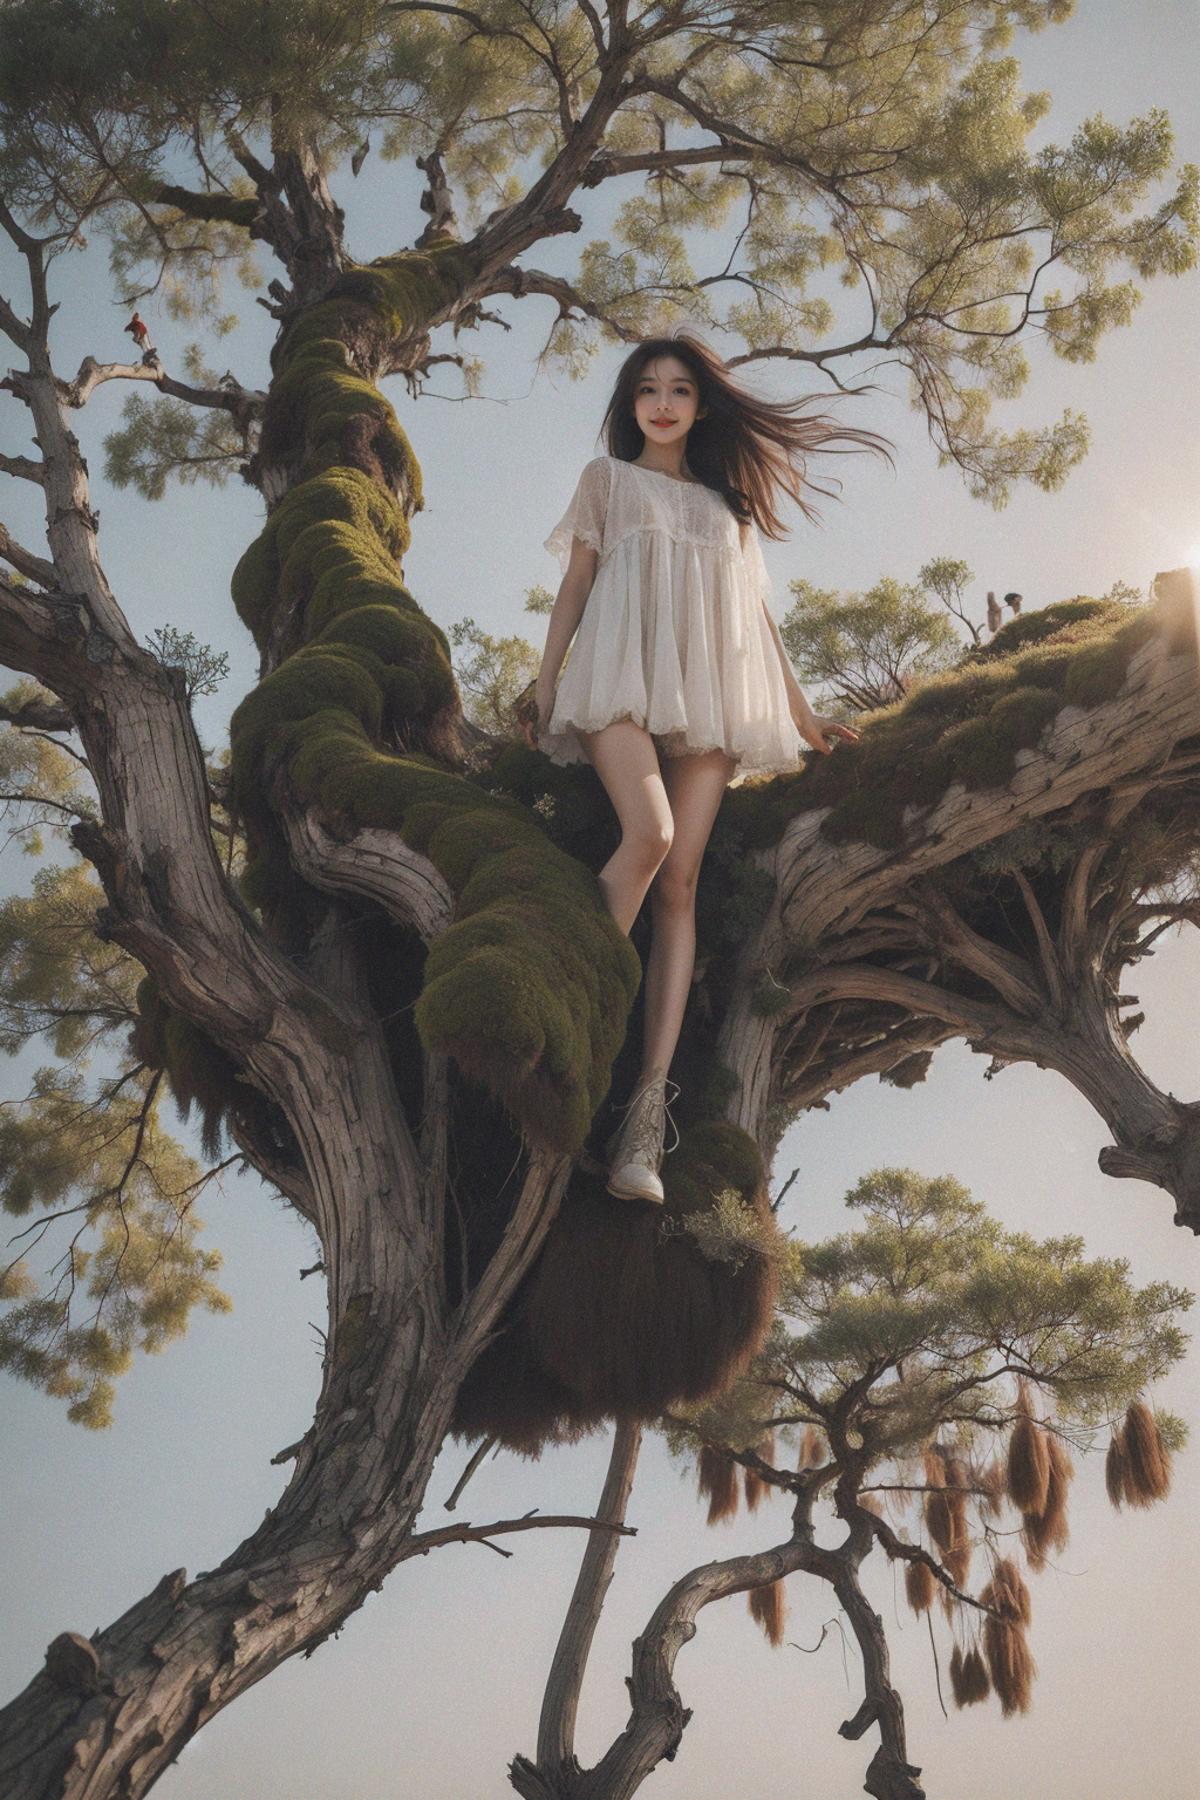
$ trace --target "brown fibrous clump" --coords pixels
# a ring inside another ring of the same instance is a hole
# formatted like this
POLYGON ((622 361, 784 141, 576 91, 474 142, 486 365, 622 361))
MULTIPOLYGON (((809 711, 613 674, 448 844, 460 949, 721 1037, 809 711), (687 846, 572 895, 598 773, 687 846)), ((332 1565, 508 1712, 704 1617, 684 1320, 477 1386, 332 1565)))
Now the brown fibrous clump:
POLYGON ((714 1446, 706 1444, 701 1448, 697 1462, 697 1482, 700 1495, 708 1499, 707 1523, 712 1524, 736 1514, 738 1506, 738 1486, 735 1465, 726 1453, 714 1446))
POLYGON ((1119 1427, 1113 1434, 1106 1457, 1105 1474, 1106 1489, 1110 1503, 1119 1510, 1127 1497, 1128 1460, 1123 1431, 1119 1427))
POLYGON ((982 1604, 994 1610, 1003 1620, 1025 1626, 1031 1621, 1031 1598, 1029 1590, 1015 1563, 1011 1559, 1001 1558, 995 1563, 990 1580, 979 1597, 982 1604))
POLYGON ((989 1616, 984 1625, 983 1640, 992 1685, 1001 1702, 1003 1716, 1028 1710, 1036 1664, 1029 1649, 1024 1630, 1020 1624, 989 1616))
POLYGON ((926 1528, 931 1539, 943 1553, 952 1548, 954 1541, 954 1514, 946 1491, 946 1468, 942 1457, 935 1451, 926 1451, 924 1458, 924 1470, 927 1487, 923 1502, 923 1514, 926 1528))
POLYGON ((989 1517, 999 1517, 1007 1496, 1007 1481, 1005 1465, 997 1458, 986 1465, 973 1471, 973 1485, 982 1492, 977 1496, 982 1513, 989 1517))
POLYGON ((750 1590, 748 1596, 749 1609, 752 1616, 761 1626, 772 1647, 782 1646, 786 1606, 783 1581, 777 1580, 750 1590))
POLYGON ((955 1704, 960 1708, 975 1704, 987 1698, 990 1691, 990 1684, 984 1661, 977 1648, 972 1647, 965 1655, 956 1643, 951 1656, 949 1670, 950 1680, 955 1704))
POLYGON ((806 1427, 801 1443, 797 1466, 799 1470, 817 1466, 825 1460, 826 1442, 825 1437, 818 1427, 810 1424, 806 1427))
POLYGON ((919 1614, 929 1609, 932 1605, 938 1585, 934 1573, 927 1563, 920 1561, 908 1561, 905 1570, 905 1587, 907 1600, 914 1613, 919 1614))
POLYGON ((1022 1535, 1030 1567, 1037 1569, 1044 1567, 1049 1549, 1060 1551, 1066 1548, 1069 1537, 1067 1506, 1069 1484, 1074 1472, 1074 1466, 1068 1453, 1057 1436, 1050 1433, 1047 1443, 1050 1467, 1045 1509, 1040 1513, 1026 1513, 1023 1520, 1022 1535))
POLYGON ((959 1702, 960 1705, 970 1705, 986 1700, 991 1690, 991 1686, 986 1666, 978 1647, 972 1647, 963 1660, 962 1679, 964 1699, 959 1702))
POLYGON ((1023 1381, 1019 1386, 1019 1412, 1009 1437, 1006 1471, 1008 1493, 1014 1505, 1023 1513, 1042 1514, 1045 1510, 1050 1471, 1050 1461, 1046 1434, 1032 1417, 1028 1391, 1023 1381))
MULTIPOLYGON (((757 1471, 750 1467, 744 1467, 743 1472, 743 1490, 747 1511, 754 1512, 767 1492, 769 1485, 757 1471)), ((767 1432, 754 1446, 755 1453, 764 1461, 773 1465, 776 1451, 775 1437, 773 1432, 767 1432)))
POLYGON ((1146 1507, 1166 1497, 1171 1487, 1170 1454, 1164 1443, 1154 1413, 1141 1399, 1135 1401, 1127 1408, 1122 1433, 1125 1457, 1124 1498, 1133 1506, 1146 1507))

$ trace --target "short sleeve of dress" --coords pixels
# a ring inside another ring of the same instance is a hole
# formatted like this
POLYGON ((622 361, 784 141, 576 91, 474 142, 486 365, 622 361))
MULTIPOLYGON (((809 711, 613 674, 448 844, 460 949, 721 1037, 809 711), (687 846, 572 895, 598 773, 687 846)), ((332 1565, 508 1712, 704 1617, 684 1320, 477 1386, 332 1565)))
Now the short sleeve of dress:
POLYGON ((599 457, 588 463, 583 470, 567 510, 544 543, 545 549, 558 557, 564 571, 569 563, 573 537, 578 537, 601 554, 603 549, 605 520, 608 508, 611 469, 607 458, 599 457))

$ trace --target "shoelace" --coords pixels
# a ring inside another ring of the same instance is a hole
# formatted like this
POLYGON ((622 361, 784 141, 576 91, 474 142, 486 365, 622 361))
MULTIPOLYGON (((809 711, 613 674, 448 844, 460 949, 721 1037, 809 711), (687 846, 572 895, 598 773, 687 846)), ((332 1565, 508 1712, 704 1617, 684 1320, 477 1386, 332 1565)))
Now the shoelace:
POLYGON ((680 1142, 680 1133, 669 1108, 681 1091, 678 1085, 666 1078, 659 1080, 653 1078, 635 1091, 629 1102, 614 1109, 627 1115, 619 1131, 619 1142, 622 1152, 632 1151, 645 1157, 647 1167, 653 1159, 675 1150, 680 1142), (675 1135, 675 1142, 664 1150, 662 1140, 668 1120, 675 1135), (655 1116, 657 1109, 655 1102, 660 1093, 664 1124, 661 1134, 655 1116), (669 1102, 665 1091, 668 1087, 674 1090, 669 1102), (642 1105, 648 1096, 652 1096, 650 1105, 642 1105))

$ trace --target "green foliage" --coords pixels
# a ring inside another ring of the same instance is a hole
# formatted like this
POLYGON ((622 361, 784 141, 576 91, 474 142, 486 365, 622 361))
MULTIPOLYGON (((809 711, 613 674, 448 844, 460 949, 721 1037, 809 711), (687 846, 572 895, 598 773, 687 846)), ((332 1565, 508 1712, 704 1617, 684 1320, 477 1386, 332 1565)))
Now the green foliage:
MULTIPOLYGON (((818 1243, 787 1241, 774 1331, 745 1379, 711 1406, 694 1410, 671 1440, 676 1451, 688 1454, 698 1438, 744 1448, 772 1427, 791 1439, 809 1423, 821 1428, 844 1461, 851 1458, 856 1487, 911 1481, 911 1461, 935 1442, 951 1440, 980 1467, 990 1445, 1006 1434, 1032 1393, 1066 1439, 1084 1451, 1141 1394, 1183 1358, 1189 1340, 1179 1321, 1195 1299, 1187 1289, 1160 1280, 1137 1287, 1125 1259, 1089 1258, 1078 1235, 1041 1239, 1002 1228, 953 1176, 925 1177, 904 1168, 880 1168, 863 1177, 846 1195, 846 1206, 859 1216, 855 1228, 818 1243)), ((1169 1449, 1180 1447, 1186 1434, 1180 1420, 1163 1414, 1169 1449)))
POLYGON ((200 644, 191 632, 182 632, 172 625, 158 627, 146 640, 148 648, 167 666, 179 668, 184 673, 189 701, 201 696, 214 694, 229 672, 229 656, 225 653, 214 653, 210 646, 200 644))
MULTIPOLYGON (((636 90, 616 108, 582 181, 603 181, 612 160, 691 151, 697 126, 734 148, 720 167, 686 161, 646 168, 644 189, 624 199, 604 238, 583 242, 546 354, 574 376, 585 372, 599 341, 664 329, 679 317, 739 336, 751 352, 851 355, 860 330, 831 343, 837 321, 824 289, 831 275, 850 293, 869 282, 878 326, 907 372, 912 404, 926 415, 942 462, 959 467, 972 493, 1002 507, 1018 480, 1053 491, 1087 450, 1087 422, 1069 408, 1056 423, 1004 433, 990 424, 993 405, 1021 393, 1030 372, 1020 335, 1038 329, 1065 361, 1092 361, 1105 334, 1132 321, 1143 282, 1194 267, 1200 217, 1196 166, 1172 167, 1171 123, 1159 108, 1122 126, 1093 115, 1063 144, 1027 147, 1051 96, 1023 91, 1012 35, 1069 17, 1069 0, 1013 0, 991 7, 865 7, 840 0, 816 9, 751 8, 732 45, 700 10, 641 14, 620 44, 636 90), (738 220, 734 265, 713 277, 694 267, 697 246, 738 220), (735 147, 755 143, 753 196, 743 219, 746 168, 735 147)), ((304 144, 327 173, 374 141, 385 158, 412 159, 436 146, 468 233, 523 196, 530 167, 544 169, 568 147, 577 121, 612 82, 582 7, 538 6, 535 21, 505 0, 479 0, 468 29, 452 9, 424 14, 369 0, 348 12, 308 0, 266 14, 228 0, 197 8, 147 0, 21 0, 0 12, 0 176, 12 203, 72 234, 95 218, 109 233, 122 292, 157 290, 172 312, 216 311, 223 272, 254 282, 249 235, 262 224, 237 148, 267 141, 280 153, 304 144), (179 185, 183 160, 195 159, 193 185, 179 185)))
MULTIPOLYGON (((227 1303, 214 1282, 220 1257, 200 1245, 201 1221, 192 1206, 210 1176, 159 1124, 160 1079, 129 1054, 129 1028, 138 1018, 141 969, 126 952, 96 935, 96 915, 106 898, 90 867, 77 860, 36 870, 30 893, 0 900, 0 1049, 12 1057, 44 1038, 62 1066, 37 1070, 27 1095, 9 1100, 0 1114, 0 1209, 23 1222, 0 1257, 0 1365, 69 1403, 71 1419, 95 1427, 110 1422, 115 1382, 137 1350, 156 1351, 182 1332, 195 1305, 221 1311, 227 1303), (109 1072, 89 1082, 86 1071, 101 1054, 109 1072)), ((0 731, 0 754, 11 771, 31 760, 42 765, 56 793, 68 792, 79 765, 51 744, 18 728, 0 731)), ((24 684, 4 697, 14 707, 37 695, 24 684)), ((37 795, 29 788, 21 810, 37 813, 37 795)), ((210 1139, 204 1147, 211 1161, 218 1149, 210 1139)))
POLYGON ((58 1057, 69 1060, 85 1052, 98 1033, 129 1024, 136 1014, 135 991, 139 969, 125 952, 95 936, 95 914, 104 901, 104 893, 89 867, 76 861, 66 866, 44 866, 35 873, 30 895, 10 895, 0 902, 0 1049, 12 1056, 37 1036, 46 1036, 58 1057))
POLYGON ((123 425, 104 437, 105 476, 116 488, 132 488, 148 500, 162 500, 172 474, 185 486, 202 482, 214 487, 223 485, 246 460, 247 442, 230 413, 223 408, 197 408, 181 400, 160 396, 150 401, 133 392, 125 397, 122 408, 123 425))
POLYGON ((862 733, 859 743, 840 747, 835 755, 810 760, 801 776, 771 784, 781 802, 789 781, 795 780, 794 804, 830 807, 820 829, 835 842, 858 838, 887 848, 904 841, 904 807, 931 807, 955 781, 971 789, 1000 785, 1012 778, 1020 751, 1034 749, 1046 725, 1067 705, 1091 707, 1112 699, 1122 686, 1131 656, 1155 635, 1174 650, 1196 642, 1193 610, 1178 597, 1167 595, 1144 608, 1115 602, 1065 603, 1044 629, 1038 612, 1010 622, 983 652, 967 652, 959 667, 924 678, 903 700, 855 720, 862 733), (1008 646, 1001 643, 1006 630, 1015 633, 1008 646))
POLYGON ((158 1127, 155 1109, 157 1077, 131 1072, 106 1084, 97 1097, 88 1097, 79 1073, 41 1069, 21 1110, 0 1117, 0 1207, 15 1217, 42 1214, 9 1242, 22 1250, 0 1273, 0 1366, 69 1402, 69 1418, 94 1428, 110 1424, 115 1380, 128 1367, 135 1349, 154 1353, 182 1334, 195 1306, 227 1311, 229 1302, 215 1282, 221 1256, 198 1243, 202 1223, 192 1205, 210 1176, 158 1127), (57 1219, 69 1219, 72 1235, 61 1256, 37 1272, 28 1265, 57 1219))
POLYGON ((469 654, 455 664, 455 673, 465 715, 484 730, 497 734, 516 735, 514 703, 521 692, 537 675, 542 655, 534 646, 518 636, 497 637, 482 630, 470 616, 451 625, 449 636, 454 648, 467 648, 469 654))
MULTIPOLYGON (((62 840, 75 820, 96 817, 95 794, 79 760, 52 737, 35 730, 19 729, 0 724, 0 815, 7 823, 7 841, 17 841, 25 854, 41 856, 47 835, 62 840)), ((55 704, 55 697, 33 680, 21 680, 0 695, 0 709, 16 716, 26 705, 55 704)))
POLYGON ((865 711, 885 707, 902 697, 916 678, 951 666, 960 648, 951 621, 930 607, 921 588, 886 577, 865 593, 842 596, 798 578, 789 584, 795 599, 779 628, 782 640, 803 681, 827 683, 831 697, 820 702, 865 711))
POLYGON ((881 1169, 864 1178, 846 1195, 846 1204, 863 1218, 859 1229, 815 1245, 801 1245, 785 1274, 779 1310, 783 1334, 771 1347, 771 1368, 785 1383, 813 1398, 824 1416, 867 1374, 871 1376, 853 1412, 870 1448, 891 1455, 910 1453, 943 1428, 982 1429, 1011 1409, 1007 1395, 1014 1371, 1050 1397, 1058 1420, 1090 1432, 1099 1428, 1182 1357, 1188 1340, 1176 1320, 1193 1304, 1189 1291, 1162 1281, 1135 1288, 1124 1259, 1086 1258, 1081 1237, 1040 1239, 1001 1228, 953 1177, 924 1178, 907 1169, 881 1169))

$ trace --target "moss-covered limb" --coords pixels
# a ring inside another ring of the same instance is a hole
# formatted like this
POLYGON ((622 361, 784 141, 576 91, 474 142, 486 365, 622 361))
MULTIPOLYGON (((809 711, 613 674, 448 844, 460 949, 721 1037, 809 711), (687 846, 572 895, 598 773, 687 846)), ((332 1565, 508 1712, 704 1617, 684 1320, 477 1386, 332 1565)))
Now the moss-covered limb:
POLYGON ((235 715, 232 731, 234 787, 255 853, 246 891, 300 943, 314 916, 298 894, 277 806, 308 808, 338 830, 394 833, 438 872, 455 900, 456 922, 432 946, 415 1015, 426 1052, 447 1055, 511 1107, 532 1141, 557 1151, 579 1149, 608 1083, 640 972, 637 955, 618 931, 589 872, 550 843, 524 807, 485 791, 443 765, 456 759, 459 708, 445 635, 427 618, 403 584, 399 568, 410 538, 409 515, 422 504, 420 472, 407 439, 372 377, 403 341, 460 293, 467 270, 460 252, 433 250, 346 272, 324 300, 290 324, 278 345, 260 452, 262 468, 286 469, 291 483, 234 575, 234 601, 262 647, 268 674, 235 715))
POLYGON ((1195 734, 1198 689, 1194 581, 1184 572, 1159 579, 1160 598, 1149 608, 1120 608, 1120 619, 1090 620, 1014 656, 932 678, 896 707, 864 719, 862 740, 747 799, 757 829, 767 836, 785 799, 791 815, 777 871, 788 933, 797 945, 816 944, 837 917, 853 919, 902 890, 916 873, 944 866, 1010 832, 1016 822, 1058 813, 1080 796, 1158 767, 1177 743, 1195 734))

